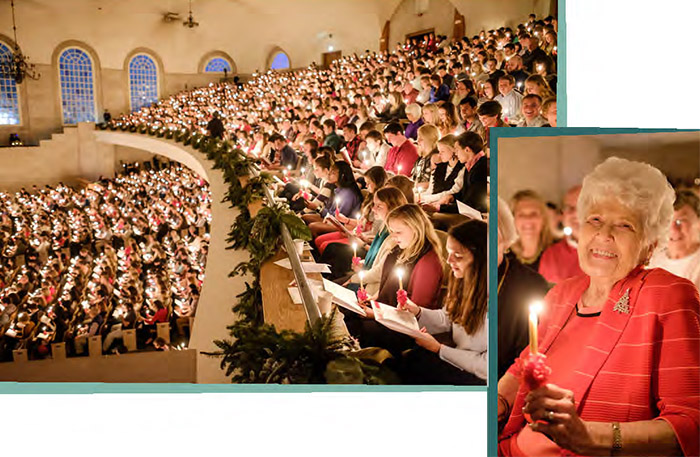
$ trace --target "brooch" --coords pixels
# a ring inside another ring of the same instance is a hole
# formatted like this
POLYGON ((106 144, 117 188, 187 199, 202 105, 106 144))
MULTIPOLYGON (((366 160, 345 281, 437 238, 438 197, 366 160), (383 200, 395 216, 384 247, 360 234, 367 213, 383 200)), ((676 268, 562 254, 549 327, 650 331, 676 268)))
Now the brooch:
POLYGON ((620 313, 628 314, 630 313, 629 302, 630 298, 629 296, 630 291, 629 287, 616 303, 612 311, 616 311, 620 313))

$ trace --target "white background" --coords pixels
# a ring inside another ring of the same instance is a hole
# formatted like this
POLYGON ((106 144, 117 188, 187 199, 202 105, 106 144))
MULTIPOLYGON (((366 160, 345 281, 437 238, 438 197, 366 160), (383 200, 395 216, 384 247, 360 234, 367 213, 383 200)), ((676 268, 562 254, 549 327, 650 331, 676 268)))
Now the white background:
MULTIPOLYGON (((234 455, 429 456, 482 456, 486 454, 486 406, 485 393, 369 393, 263 394, 0 396, 4 427, 0 445, 3 455, 23 454, 124 456, 129 455, 172 455, 203 456, 234 455)), ((568 108, 569 127, 604 127, 700 128, 699 70, 700 50, 696 36, 700 27, 700 0, 567 0, 568 108)))

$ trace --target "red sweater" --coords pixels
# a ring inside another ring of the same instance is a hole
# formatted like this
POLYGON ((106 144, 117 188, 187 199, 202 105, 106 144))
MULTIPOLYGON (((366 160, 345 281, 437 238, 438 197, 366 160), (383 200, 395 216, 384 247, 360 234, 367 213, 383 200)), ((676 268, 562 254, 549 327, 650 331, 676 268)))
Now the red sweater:
POLYGON ((415 163, 418 158, 417 148, 409 141, 407 139, 400 147, 393 146, 387 153, 387 160, 385 166, 385 170, 395 174, 401 174, 405 176, 410 176, 412 172, 415 163), (398 168, 400 164, 401 170, 399 173, 398 168))
POLYGON ((157 323, 162 323, 167 321, 167 309, 163 308, 157 310, 155 314, 151 318, 147 319, 145 319, 145 323, 148 325, 153 325, 157 323))
POLYGON ((579 265, 577 249, 569 244, 566 240, 562 240, 547 248, 542 254, 539 266, 539 273, 549 282, 555 284, 572 277, 584 274, 579 265))
MULTIPOLYGON (((626 277, 615 284, 589 338, 590 344, 580 347, 578 356, 565 365, 551 366, 552 372, 564 370, 569 372, 570 385, 561 386, 574 392, 578 413, 584 421, 627 422, 649 420, 665 420, 673 429, 685 456, 698 456, 700 451, 700 438, 698 432, 700 424, 700 297, 693 283, 660 269, 645 270, 638 266, 626 277), (614 311, 614 306, 628 290, 629 313, 614 311)), ((590 281, 589 276, 577 276, 555 286, 545 298, 545 313, 539 325, 540 351, 545 354, 549 351, 590 281)), ((501 435, 500 440, 513 439, 525 425, 522 409, 527 390, 521 385, 512 408, 512 413, 501 435)), ((520 378, 520 371, 515 363, 508 372, 520 378)), ((520 356, 526 358, 530 349, 526 348, 520 356)), ((504 441, 498 446, 502 450, 508 447, 504 441)), ((574 455, 563 449, 561 455, 574 455)))
MULTIPOLYGON (((435 250, 431 249, 421 256, 413 266, 404 265, 405 269, 410 270, 407 281, 403 284, 410 300, 423 308, 435 309, 440 307, 438 300, 442 283, 443 271, 443 266, 435 250)), ((395 262, 399 251, 397 250, 388 255, 383 265, 379 291, 377 301, 397 307, 396 293, 399 289, 398 279, 395 273, 395 262)))

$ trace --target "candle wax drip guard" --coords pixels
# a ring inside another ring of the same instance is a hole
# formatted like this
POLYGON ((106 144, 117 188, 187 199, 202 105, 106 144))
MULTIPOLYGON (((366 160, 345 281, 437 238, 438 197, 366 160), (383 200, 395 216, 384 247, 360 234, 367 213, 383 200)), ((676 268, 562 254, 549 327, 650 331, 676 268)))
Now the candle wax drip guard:
POLYGON ((358 301, 367 301, 368 297, 368 295, 365 289, 364 288, 360 288, 359 290, 358 288, 357 295, 358 301))
POLYGON ((401 289, 397 291, 397 301, 400 305, 404 305, 407 301, 407 294, 406 290, 402 289, 401 289))

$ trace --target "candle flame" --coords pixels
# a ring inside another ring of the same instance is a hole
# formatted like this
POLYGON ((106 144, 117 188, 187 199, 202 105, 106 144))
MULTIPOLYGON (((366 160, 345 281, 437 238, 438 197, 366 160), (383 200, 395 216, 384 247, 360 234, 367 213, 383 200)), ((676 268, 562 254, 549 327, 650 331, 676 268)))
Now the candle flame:
POLYGON ((543 301, 541 300, 535 300, 529 305, 530 316, 535 318, 542 312, 544 305, 543 301))

